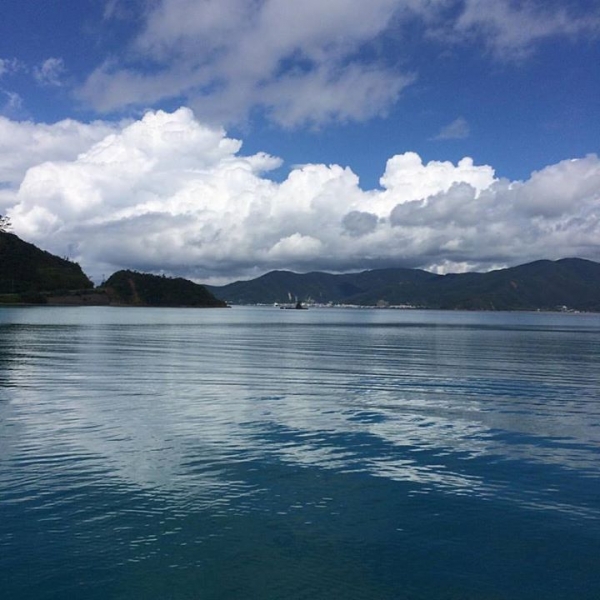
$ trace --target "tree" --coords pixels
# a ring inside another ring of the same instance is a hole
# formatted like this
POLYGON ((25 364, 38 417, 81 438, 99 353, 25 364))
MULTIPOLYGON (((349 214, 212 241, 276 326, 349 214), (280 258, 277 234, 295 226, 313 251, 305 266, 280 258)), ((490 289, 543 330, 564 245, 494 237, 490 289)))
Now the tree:
POLYGON ((10 220, 9 217, 4 216, 0 214, 0 232, 6 232, 11 226, 10 220))

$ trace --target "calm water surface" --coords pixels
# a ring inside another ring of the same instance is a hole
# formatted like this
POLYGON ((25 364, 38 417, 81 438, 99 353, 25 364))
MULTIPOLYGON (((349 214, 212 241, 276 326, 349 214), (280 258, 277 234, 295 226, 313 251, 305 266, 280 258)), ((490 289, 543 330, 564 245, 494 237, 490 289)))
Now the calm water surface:
POLYGON ((245 599, 591 600, 600 598, 600 316, 322 309, 286 312, 272 308, 220 309, 0 308, 0 590, 6 599, 245 599))

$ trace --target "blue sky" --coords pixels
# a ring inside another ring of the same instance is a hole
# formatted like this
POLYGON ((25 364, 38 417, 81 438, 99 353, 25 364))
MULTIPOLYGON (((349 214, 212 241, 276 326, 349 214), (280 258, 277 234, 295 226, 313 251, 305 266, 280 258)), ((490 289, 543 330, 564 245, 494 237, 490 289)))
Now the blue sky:
POLYGON ((124 266, 170 272, 213 281, 252 276, 273 268, 346 270, 395 264, 439 270, 487 269, 539 258, 581 255, 598 261, 598 142, 600 135, 600 6, 597 1, 519 0, 342 0, 293 2, 284 0, 2 0, 0 26, 0 212, 10 215, 16 232, 45 247, 82 262, 94 274, 124 266), (165 147, 147 143, 158 136, 165 147), (131 156, 132 171, 122 172, 131 156))

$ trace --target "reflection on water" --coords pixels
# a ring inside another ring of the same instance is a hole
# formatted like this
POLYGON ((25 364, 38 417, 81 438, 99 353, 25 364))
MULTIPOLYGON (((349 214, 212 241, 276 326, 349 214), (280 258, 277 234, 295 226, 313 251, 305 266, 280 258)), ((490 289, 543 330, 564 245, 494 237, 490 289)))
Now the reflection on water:
POLYGON ((8 573, 8 589, 18 598, 63 597, 83 590, 83 597, 206 598, 595 598, 600 584, 600 501, 600 317, 595 315, 441 313, 413 311, 340 310, 280 311, 264 308, 217 310, 76 308, 0 309, 0 510, 0 567, 8 573))

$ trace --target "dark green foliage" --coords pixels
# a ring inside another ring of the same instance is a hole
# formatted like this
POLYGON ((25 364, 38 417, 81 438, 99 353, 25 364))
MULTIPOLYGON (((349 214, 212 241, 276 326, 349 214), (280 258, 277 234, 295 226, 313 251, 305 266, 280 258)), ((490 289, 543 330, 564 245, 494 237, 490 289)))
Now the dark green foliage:
POLYGON ((589 311, 600 311, 600 264, 579 259, 564 259, 559 261, 538 261, 512 268, 499 270, 484 274, 474 273, 443 276, 435 287, 426 292, 438 291, 438 300, 429 296, 429 304, 437 308, 453 308, 475 310, 554 310, 566 307, 570 309, 589 311))
POLYGON ((79 265, 68 260, 60 258, 42 250, 33 245, 23 241, 14 234, 3 232, 0 235, 0 294, 19 295, 22 302, 44 302, 40 292, 56 292, 60 290, 87 289, 93 288, 93 284, 83 272, 79 265))
POLYGON ((485 273, 454 274, 441 276, 419 270, 401 269, 376 270, 344 275, 334 275, 323 273, 311 273, 300 275, 288 272, 271 272, 257 279, 208 289, 231 302, 243 304, 289 302, 291 298, 306 301, 374 306, 381 302, 391 305, 408 305, 425 308, 481 310, 555 310, 565 308, 576 310, 600 312, 600 264, 582 259, 564 259, 557 261, 538 261, 512 268, 485 273))
POLYGON ((105 282, 104 287, 112 303, 117 304, 142 306, 226 307, 226 303, 216 298, 203 286, 182 278, 172 278, 140 273, 133 271, 123 270, 115 273, 105 282))

